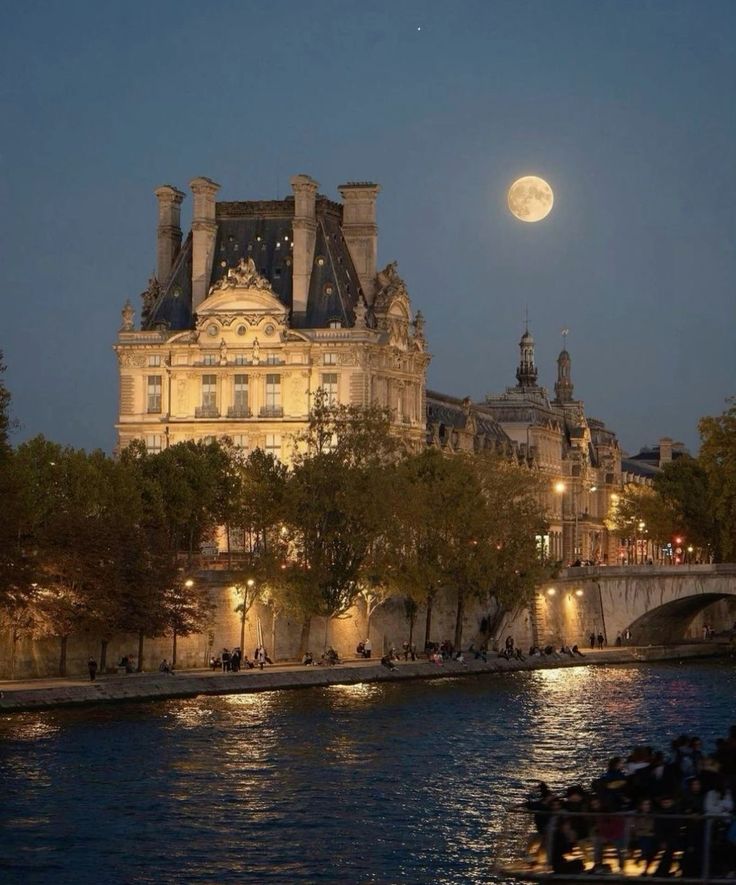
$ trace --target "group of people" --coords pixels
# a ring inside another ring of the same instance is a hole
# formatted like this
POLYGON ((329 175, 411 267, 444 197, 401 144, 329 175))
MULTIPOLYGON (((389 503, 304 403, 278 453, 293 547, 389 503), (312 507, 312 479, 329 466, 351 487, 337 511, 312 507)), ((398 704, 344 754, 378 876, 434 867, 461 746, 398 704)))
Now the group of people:
POLYGON ((372 654, 372 644, 370 638, 366 638, 365 640, 361 640, 358 644, 356 648, 356 652, 357 656, 367 659, 371 658, 372 654))
POLYGON ((598 633, 591 631, 589 635, 589 644, 591 649, 596 649, 602 650, 607 644, 606 639, 603 633, 599 631, 598 633))
POLYGON ((577 783, 555 795, 545 783, 539 783, 536 794, 527 801, 526 808, 533 813, 537 836, 530 847, 538 858, 543 849, 554 873, 571 875, 586 872, 611 872, 611 865, 603 862, 609 852, 622 874, 629 858, 638 874, 669 878, 678 870, 683 877, 700 878, 706 861, 712 876, 732 878, 736 873, 736 822, 733 797, 736 786, 736 725, 731 727, 728 737, 717 740, 714 753, 706 756, 699 737, 682 735, 672 742, 669 756, 650 747, 635 747, 626 759, 617 756, 610 759, 606 770, 587 788, 577 783))
POLYGON ((231 651, 224 647, 218 657, 210 656, 210 669, 225 672, 238 672, 242 669, 253 669, 258 666, 262 671, 265 664, 272 663, 264 646, 260 643, 255 649, 252 660, 248 657, 247 653, 243 653, 239 647, 234 647, 231 651))

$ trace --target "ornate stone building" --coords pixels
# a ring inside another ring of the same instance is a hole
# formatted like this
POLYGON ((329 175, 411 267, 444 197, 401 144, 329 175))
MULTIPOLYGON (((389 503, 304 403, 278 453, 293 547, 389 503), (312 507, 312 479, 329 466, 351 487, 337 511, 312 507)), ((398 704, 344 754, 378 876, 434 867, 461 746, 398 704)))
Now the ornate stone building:
POLYGON ((501 452, 538 472, 542 478, 549 524, 548 534, 540 541, 548 558, 568 563, 587 560, 616 562, 620 542, 608 529, 607 524, 622 486, 621 453, 616 437, 601 421, 586 417, 582 401, 574 399, 570 356, 565 348, 558 357, 554 399, 537 383, 538 371, 535 363, 534 340, 527 328, 519 343, 520 359, 516 374, 517 384, 499 395, 488 395, 482 403, 456 399, 432 392, 427 393, 428 423, 428 443, 449 451, 471 451, 490 450, 501 452))
POLYGON ((205 177, 192 180, 193 207, 191 231, 183 238, 179 217, 184 193, 168 185, 158 188, 157 271, 143 294, 140 325, 136 328, 134 306, 126 302, 115 348, 120 368, 119 448, 139 439, 153 452, 177 442, 227 437, 244 450, 260 447, 287 462, 292 458, 294 437, 304 429, 315 392, 321 387, 333 402, 361 405, 375 403, 389 408, 394 428, 411 449, 431 444, 447 452, 496 451, 541 473, 550 532, 540 540, 549 558, 567 563, 588 560, 616 562, 621 544, 606 528, 622 486, 622 457, 616 437, 602 422, 585 416, 583 402, 574 398, 570 355, 564 348, 558 358, 553 398, 538 383, 534 341, 527 328, 522 337, 515 385, 478 403, 424 390, 428 356, 421 313, 413 314, 410 299, 395 262, 377 269, 376 185, 364 182, 341 185, 339 204, 319 194, 317 182, 303 174, 291 180, 293 195, 279 201, 216 202, 219 186, 205 177))
POLYGON ((304 426, 315 392, 321 387, 333 402, 363 405, 375 402, 390 409, 394 426, 410 447, 422 446, 425 435, 425 375, 428 362, 421 313, 413 315, 409 296, 394 262, 377 271, 376 184, 360 182, 340 186, 341 204, 319 194, 317 181, 299 174, 291 180, 293 196, 274 201, 216 202, 219 186, 205 177, 192 180, 193 216, 191 231, 182 242, 180 211, 184 193, 168 185, 158 188, 157 270, 143 296, 140 326, 136 328, 134 307, 127 301, 115 349, 120 369, 119 448, 140 439, 151 452, 181 441, 228 437, 245 450, 260 447, 289 462, 293 438, 304 426))

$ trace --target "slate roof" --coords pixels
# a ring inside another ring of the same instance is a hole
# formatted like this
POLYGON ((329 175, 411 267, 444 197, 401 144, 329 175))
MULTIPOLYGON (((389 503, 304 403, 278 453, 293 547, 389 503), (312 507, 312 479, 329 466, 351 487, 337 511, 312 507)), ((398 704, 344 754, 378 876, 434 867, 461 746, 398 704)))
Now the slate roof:
POLYGON ((463 400, 428 390, 426 396, 427 427, 430 435, 436 427, 439 433, 455 430, 465 430, 471 410, 475 423, 475 438, 480 447, 489 447, 492 443, 494 447, 511 448, 511 440, 492 415, 484 411, 477 404, 469 404, 469 410, 463 400))
MULTIPOLYGON (((226 274, 228 267, 235 267, 242 257, 252 257, 260 274, 269 280, 274 292, 282 303, 291 311, 293 295, 293 232, 294 198, 288 197, 283 200, 267 201, 221 202, 216 204, 217 229, 210 286, 226 274)), ((292 316, 292 326, 299 328, 325 328, 334 320, 346 327, 352 326, 360 285, 358 277, 342 233, 342 206, 318 194, 316 201, 316 244, 306 314, 302 316, 292 316)), ((146 326, 151 329, 164 321, 173 331, 192 328, 191 293, 191 234, 178 255, 170 278, 146 326)))

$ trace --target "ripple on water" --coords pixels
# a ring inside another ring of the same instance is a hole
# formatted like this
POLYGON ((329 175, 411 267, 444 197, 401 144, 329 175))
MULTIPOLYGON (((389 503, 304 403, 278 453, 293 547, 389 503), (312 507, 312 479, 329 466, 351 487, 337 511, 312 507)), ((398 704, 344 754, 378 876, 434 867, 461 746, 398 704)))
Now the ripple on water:
POLYGON ((664 748, 673 734, 697 731, 708 746, 729 727, 736 699, 735 671, 723 664, 676 666, 573 668, 490 677, 403 684, 376 684, 168 701, 161 703, 25 714, 0 720, 0 878, 5 882, 98 882, 102 868, 108 883, 211 882, 220 878, 270 882, 402 882, 485 883, 490 881, 493 853, 508 853, 522 836, 519 823, 505 808, 523 799, 536 780, 546 780, 554 787, 574 780, 589 781, 611 754, 645 741, 664 748))

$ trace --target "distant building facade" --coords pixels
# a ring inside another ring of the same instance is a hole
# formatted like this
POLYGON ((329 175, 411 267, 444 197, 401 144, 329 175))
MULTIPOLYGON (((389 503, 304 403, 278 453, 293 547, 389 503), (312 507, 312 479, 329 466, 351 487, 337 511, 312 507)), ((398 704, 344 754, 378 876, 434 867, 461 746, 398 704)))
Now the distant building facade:
POLYGON ((181 441, 227 438, 246 451, 259 447, 288 462, 292 457, 294 436, 305 427, 315 392, 321 387, 331 402, 360 405, 375 402, 389 409, 395 429, 412 449, 422 447, 425 435, 425 378, 428 362, 421 313, 413 314, 408 293, 394 263, 378 271, 375 209, 379 186, 367 182, 341 185, 341 204, 317 194, 318 183, 303 174, 291 179, 293 196, 274 201, 216 202, 218 185, 205 177, 192 180, 193 216, 191 232, 183 240, 179 215, 184 193, 168 185, 158 188, 157 272, 144 293, 140 325, 136 327, 134 306, 126 302, 115 348, 119 364, 120 396, 117 426, 119 448, 140 439, 152 453, 181 441))
MULTIPOLYGON (((362 182, 341 185, 339 204, 318 193, 318 183, 304 174, 291 179, 292 195, 282 200, 217 202, 218 185, 206 177, 192 180, 193 214, 191 231, 184 238, 180 223, 183 192, 166 184, 158 189, 157 269, 142 297, 139 325, 133 304, 126 302, 116 344, 120 383, 118 448, 140 439, 151 453, 181 441, 227 438, 245 451, 259 447, 288 463, 292 459, 295 437, 304 430, 316 391, 321 388, 332 403, 384 406, 389 410, 393 428, 411 451, 430 445, 448 453, 494 451, 541 474, 550 531, 539 542, 550 561, 621 562, 621 542, 610 529, 617 500, 625 482, 649 482, 650 464, 643 453, 625 462, 615 435, 603 422, 586 416, 583 403, 574 397, 570 354, 564 348, 558 358, 553 398, 538 382, 534 340, 527 329, 521 339, 515 385, 478 403, 425 389, 429 359, 421 312, 413 312, 408 292, 394 262, 378 270, 377 184, 362 182)), ((676 457, 677 446, 663 439, 656 458, 676 457)))

